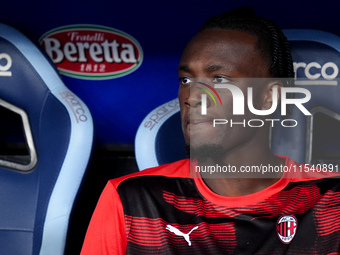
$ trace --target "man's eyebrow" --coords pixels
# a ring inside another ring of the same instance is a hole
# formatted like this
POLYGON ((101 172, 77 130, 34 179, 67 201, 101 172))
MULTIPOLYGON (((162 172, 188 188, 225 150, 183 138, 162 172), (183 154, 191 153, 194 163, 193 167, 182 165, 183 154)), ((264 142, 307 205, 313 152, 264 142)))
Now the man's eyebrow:
POLYGON ((221 65, 209 65, 207 66, 203 69, 207 72, 212 72, 217 71, 223 69, 225 69, 225 67, 221 65))
POLYGON ((190 72, 190 68, 186 65, 180 65, 177 70, 178 72, 182 71, 183 72, 190 72))
MULTIPOLYGON (((208 72, 212 72, 217 71, 222 69, 226 69, 225 68, 223 65, 219 65, 211 64, 213 65, 209 65, 204 68, 204 71, 208 72)), ((180 65, 178 68, 178 72, 182 71, 185 72, 189 72, 191 71, 189 67, 190 66, 184 65, 180 65)))

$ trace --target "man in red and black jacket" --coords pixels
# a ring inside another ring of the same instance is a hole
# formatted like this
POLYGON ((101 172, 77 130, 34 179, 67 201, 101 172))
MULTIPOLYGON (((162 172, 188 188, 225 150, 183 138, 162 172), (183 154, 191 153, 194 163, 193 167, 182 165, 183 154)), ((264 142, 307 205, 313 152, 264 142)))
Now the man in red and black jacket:
MULTIPOLYGON (((256 15, 249 9, 237 9, 209 19, 184 50, 178 70, 180 83, 179 96, 183 132, 191 158, 149 169, 109 181, 102 194, 92 218, 83 246, 81 255, 118 254, 338 254, 340 250, 340 182, 324 169, 315 170, 298 164, 286 157, 273 154, 269 147, 269 122, 257 128, 247 125, 214 125, 214 120, 222 118, 243 124, 254 118, 254 114, 247 109, 243 115, 233 115, 233 94, 228 90, 216 89, 222 104, 217 104, 207 97, 202 96, 204 90, 213 88, 213 84, 232 84, 246 94, 252 86, 252 103, 255 109, 267 111, 277 104, 282 87, 293 86, 293 64, 287 40, 281 31, 270 21, 256 15), (268 175, 248 169, 265 169, 274 170, 268 175), (216 175, 211 169, 225 169, 216 175), (208 114, 201 114, 204 106, 208 114)), ((265 120, 266 116, 256 116, 265 120)))

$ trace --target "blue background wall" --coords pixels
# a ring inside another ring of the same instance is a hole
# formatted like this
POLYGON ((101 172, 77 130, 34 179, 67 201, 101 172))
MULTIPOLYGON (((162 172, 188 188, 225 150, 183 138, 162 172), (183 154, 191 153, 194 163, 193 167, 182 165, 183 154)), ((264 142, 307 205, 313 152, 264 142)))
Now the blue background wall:
POLYGON ((339 5, 334 1, 313 2, 309 1, 236 1, 205 1, 201 0, 191 1, 139 1, 135 0, 131 1, 100 0, 96 1, 72 1, 68 0, 50 1, 17 1, 13 0, 1 4, 0 22, 13 26, 29 37, 33 42, 38 43, 39 38, 45 33, 57 27, 74 24, 92 24, 106 26, 121 30, 133 36, 140 44, 144 53, 144 59, 141 67, 131 74, 115 79, 97 81, 89 80, 83 80, 62 76, 65 84, 87 104, 91 111, 94 119, 96 131, 96 143, 107 145, 132 145, 137 128, 147 113, 157 106, 176 97, 178 85, 176 70, 182 51, 186 44, 208 17, 233 8, 245 5, 253 7, 257 13, 273 20, 283 29, 296 28, 318 29, 340 35, 340 28, 339 5))

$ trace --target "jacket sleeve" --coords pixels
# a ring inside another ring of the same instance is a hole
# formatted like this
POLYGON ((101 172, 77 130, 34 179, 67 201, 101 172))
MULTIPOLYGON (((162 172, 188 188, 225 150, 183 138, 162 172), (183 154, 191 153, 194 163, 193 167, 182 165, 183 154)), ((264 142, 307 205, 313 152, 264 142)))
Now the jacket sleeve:
POLYGON ((116 189, 110 180, 105 187, 99 199, 95 210, 93 214, 86 234, 81 253, 81 255, 117 255, 126 254, 126 250, 127 242, 123 207, 119 196, 116 189))

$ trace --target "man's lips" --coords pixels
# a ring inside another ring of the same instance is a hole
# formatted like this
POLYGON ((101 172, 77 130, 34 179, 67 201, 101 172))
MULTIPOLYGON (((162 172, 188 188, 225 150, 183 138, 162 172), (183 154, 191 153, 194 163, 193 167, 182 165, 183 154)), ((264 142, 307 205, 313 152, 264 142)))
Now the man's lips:
POLYGON ((194 124, 207 123, 211 123, 214 121, 210 119, 191 119, 186 123, 190 124, 194 124))
POLYGON ((191 129, 191 127, 197 127, 195 126, 199 127, 200 125, 204 125, 208 124, 212 126, 213 120, 211 119, 205 119, 201 118, 197 119, 196 118, 194 119, 190 119, 186 121, 186 127, 189 132, 191 129))

